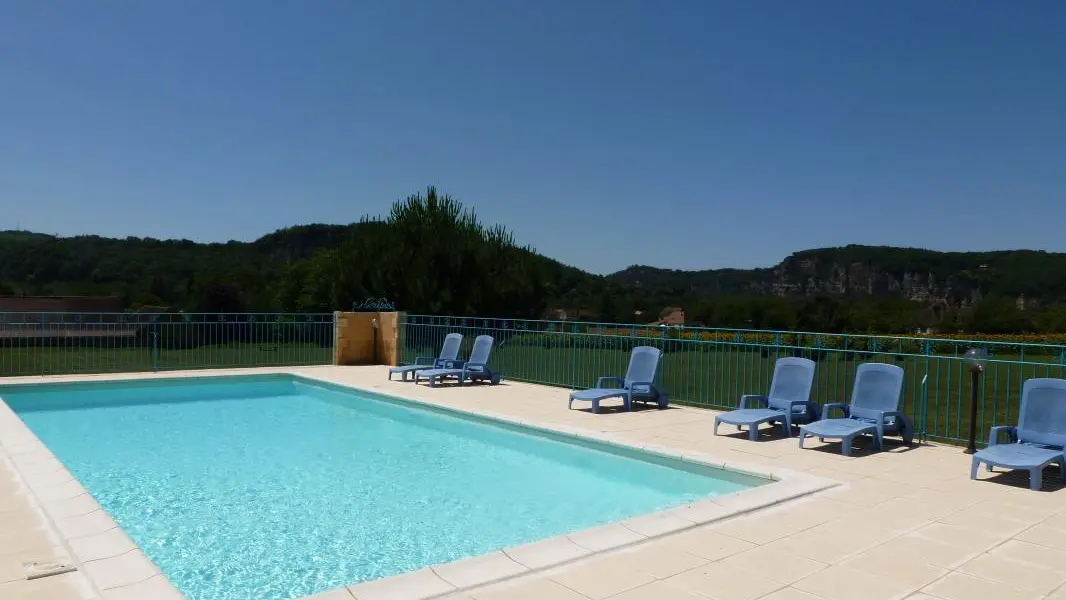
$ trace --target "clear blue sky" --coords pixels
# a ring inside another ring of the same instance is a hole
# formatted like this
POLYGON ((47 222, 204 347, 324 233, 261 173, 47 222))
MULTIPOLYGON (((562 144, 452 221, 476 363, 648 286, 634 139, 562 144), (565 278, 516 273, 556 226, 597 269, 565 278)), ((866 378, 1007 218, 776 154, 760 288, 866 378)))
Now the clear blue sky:
POLYGON ((484 221, 504 223, 544 254, 598 273, 637 263, 676 268, 770 266, 797 249, 856 243, 920 246, 946 250, 1028 248, 1066 250, 1066 1, 781 1, 343 0, 110 0, 106 2, 0 1, 0 226, 55 233, 188 238, 201 241, 250 240, 282 226, 310 222, 348 222, 386 211, 393 201, 433 184, 475 208, 484 221))

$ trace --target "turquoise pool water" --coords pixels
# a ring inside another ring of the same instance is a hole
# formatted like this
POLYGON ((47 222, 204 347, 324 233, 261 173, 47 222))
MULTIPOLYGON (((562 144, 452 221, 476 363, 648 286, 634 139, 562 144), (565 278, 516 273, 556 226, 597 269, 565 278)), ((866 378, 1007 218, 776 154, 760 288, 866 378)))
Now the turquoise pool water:
POLYGON ((281 599, 302 596, 480 554, 751 487, 762 480, 691 466, 681 469, 553 439, 358 392, 290 377, 269 376, 2 387, 0 396, 69 469, 177 587, 192 600, 281 599))

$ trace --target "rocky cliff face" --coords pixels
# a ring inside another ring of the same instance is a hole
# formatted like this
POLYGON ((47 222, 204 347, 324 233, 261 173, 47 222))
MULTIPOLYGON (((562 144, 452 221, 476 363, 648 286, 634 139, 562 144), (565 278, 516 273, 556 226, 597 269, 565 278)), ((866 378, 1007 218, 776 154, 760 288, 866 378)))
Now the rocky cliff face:
POLYGON ((933 273, 916 271, 888 272, 871 263, 863 262, 840 263, 831 258, 798 257, 794 255, 786 259, 773 269, 773 277, 766 292, 784 296, 810 296, 819 294, 893 296, 921 302, 952 298, 963 292, 962 296, 969 296, 973 291, 969 285, 962 285, 956 276, 941 280, 933 273))
POLYGON ((1028 250, 972 253, 945 253, 917 249, 859 246, 796 252, 771 269, 685 271, 667 270, 641 266, 627 269, 609 276, 612 281, 621 285, 665 289, 694 294, 773 294, 792 297, 802 297, 823 294, 893 297, 933 304, 965 305, 989 294, 1023 299, 1025 303, 1066 301, 1066 255, 1028 250))

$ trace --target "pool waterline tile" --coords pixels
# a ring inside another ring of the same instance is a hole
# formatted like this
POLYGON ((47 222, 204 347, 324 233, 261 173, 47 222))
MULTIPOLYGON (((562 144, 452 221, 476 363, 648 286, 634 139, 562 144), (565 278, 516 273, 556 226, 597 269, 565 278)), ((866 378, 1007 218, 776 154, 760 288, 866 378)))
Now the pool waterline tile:
MULTIPOLYGON (((640 459, 655 458, 692 463, 703 468, 767 480, 764 485, 574 533, 407 573, 323 592, 338 593, 345 589, 356 598, 388 598, 414 600, 425 591, 424 585, 404 585, 429 572, 451 588, 437 590, 432 596, 483 586, 616 551, 833 487, 837 481, 786 470, 772 471, 759 465, 726 461, 706 453, 687 451, 655 444, 641 444, 606 431, 515 419, 508 415, 464 409, 408 397, 401 397, 352 385, 295 371, 279 370, 274 372, 334 388, 381 396, 387 400, 511 427, 517 427, 579 445, 606 446, 624 455, 638 454, 640 459), (519 557, 543 543, 542 555, 524 562, 519 557), (560 548, 553 555, 548 546, 554 539, 560 548), (441 571, 462 588, 440 578, 441 571), (574 537, 585 542, 586 546, 574 541, 574 537), (745 497, 761 489, 757 496, 745 497)), ((75 553, 80 570, 106 598, 121 596, 120 591, 150 584, 153 589, 163 589, 164 582, 176 599, 182 595, 100 507, 80 483, 70 475, 70 480, 39 479, 30 491, 55 528, 57 523, 101 512, 106 519, 94 523, 83 536, 54 534, 81 549, 75 553), (134 547, 121 552, 127 542, 134 547), (112 533, 116 540, 102 539, 112 533)), ((0 398, 0 432, 4 432, 0 448, 12 462, 24 464, 31 472, 50 459, 62 470, 49 469, 47 474, 71 474, 0 398)), ((200 374, 169 373, 149 379, 207 379, 259 372, 246 370, 200 374)), ((137 376, 125 375, 112 378, 67 378, 64 382, 138 380, 137 376)))

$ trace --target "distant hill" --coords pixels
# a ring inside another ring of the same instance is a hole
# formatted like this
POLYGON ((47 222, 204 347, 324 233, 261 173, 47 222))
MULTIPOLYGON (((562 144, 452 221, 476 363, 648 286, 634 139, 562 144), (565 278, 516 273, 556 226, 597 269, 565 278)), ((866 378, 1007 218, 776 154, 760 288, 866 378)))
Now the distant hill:
POLYGON ((1066 254, 1027 250, 987 252, 939 252, 921 249, 851 245, 846 247, 805 250, 791 255, 773 268, 682 271, 642 266, 633 266, 607 276, 609 281, 621 287, 651 290, 667 290, 674 295, 737 295, 770 294, 788 297, 808 297, 817 295, 890 297, 923 302, 942 301, 954 304, 967 304, 987 295, 1004 296, 1036 302, 1058 302, 1066 299, 1066 254))
MULTIPOLYGON (((948 328, 963 327, 954 312, 991 296, 1023 311, 1034 307, 1066 305, 1066 254, 1024 250, 993 252, 940 252, 918 249, 853 245, 796 252, 772 268, 684 271, 637 265, 606 276, 595 275, 523 249, 547 298, 537 300, 549 309, 565 309, 566 313, 623 321, 657 318, 663 306, 685 307, 692 320, 710 324, 784 326, 869 329, 874 310, 850 310, 848 320, 840 320, 838 309, 821 304, 807 311, 820 311, 818 320, 804 322, 804 306, 816 299, 835 298, 834 302, 905 302, 891 309, 908 314, 880 327, 925 327, 948 318, 948 328), (747 305, 726 310, 724 297, 747 305)), ((203 243, 133 237, 116 239, 93 236, 60 237, 23 231, 0 231, 0 294, 51 295, 118 295, 126 307, 165 305, 204 310, 278 310, 312 306, 327 309, 334 292, 304 290, 314 258, 322 253, 337 252, 353 239, 380 235, 385 223, 372 221, 345 225, 311 224, 280 229, 251 242, 203 243), (220 303, 204 301, 206 287, 232 286, 240 297, 220 303)), ((357 289, 390 288, 404 269, 390 271, 357 289)), ((1037 327, 1030 318, 1023 324, 1012 316, 1009 324, 995 325, 998 329, 1027 330, 1037 327)), ((465 305, 469 314, 478 312, 477 305, 465 305)), ((341 256, 334 261, 342 267, 348 260, 341 256)))

